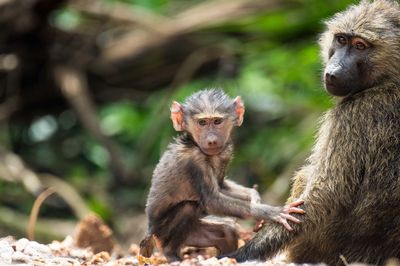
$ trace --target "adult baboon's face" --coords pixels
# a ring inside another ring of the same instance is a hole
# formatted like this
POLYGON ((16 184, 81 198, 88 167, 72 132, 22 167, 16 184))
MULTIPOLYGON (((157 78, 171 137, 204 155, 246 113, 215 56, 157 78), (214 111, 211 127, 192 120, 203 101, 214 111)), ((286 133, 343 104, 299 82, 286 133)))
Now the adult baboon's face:
POLYGON ((333 39, 329 52, 329 58, 324 71, 324 82, 326 90, 332 95, 344 97, 368 88, 372 86, 371 81, 368 75, 370 68, 368 59, 373 47, 369 42, 362 38, 345 34, 336 34, 333 39))

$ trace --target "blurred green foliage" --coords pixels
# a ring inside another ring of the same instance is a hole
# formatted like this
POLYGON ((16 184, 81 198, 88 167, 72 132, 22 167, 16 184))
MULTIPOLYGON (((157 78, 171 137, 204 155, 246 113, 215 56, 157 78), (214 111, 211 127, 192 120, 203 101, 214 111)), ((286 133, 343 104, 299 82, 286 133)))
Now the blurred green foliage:
MULTIPOLYGON (((230 96, 242 95, 246 106, 245 124, 235 132, 236 153, 228 175, 247 185, 258 183, 263 191, 283 172, 296 156, 305 158, 313 142, 313 136, 318 124, 318 116, 332 104, 321 85, 321 67, 317 42, 319 33, 323 28, 322 21, 353 1, 299 0, 285 10, 249 17, 207 29, 201 33, 204 38, 209 37, 216 44, 225 46, 234 52, 237 68, 237 75, 230 77, 217 73, 193 80, 175 90, 172 99, 182 100, 194 91, 207 87, 223 87, 230 96)), ((135 172, 146 178, 144 185, 109 189, 112 174, 108 166, 107 152, 82 128, 73 111, 66 111, 57 115, 48 115, 38 118, 30 125, 11 125, 10 137, 16 151, 36 170, 51 172, 63 177, 80 191, 92 209, 107 219, 115 213, 131 208, 143 209, 152 171, 162 152, 175 135, 169 120, 169 93, 172 88, 165 88, 155 92, 142 102, 120 101, 101 106, 98 111, 104 131, 117 142, 123 153, 124 162, 135 172), (149 131, 154 123, 161 123, 157 131, 149 131), (148 139, 155 140, 145 144, 148 139)), ((103 0, 111 5, 117 1, 133 4, 164 15, 171 15, 199 1, 168 0, 103 0)), ((2 182, 0 189, 2 203, 25 202, 19 209, 28 213, 33 199, 17 189, 6 189, 11 185, 2 182)), ((64 29, 76 27, 82 22, 79 13, 65 9, 54 15, 54 25, 64 29)), ((64 212, 67 217, 72 213, 64 212)))

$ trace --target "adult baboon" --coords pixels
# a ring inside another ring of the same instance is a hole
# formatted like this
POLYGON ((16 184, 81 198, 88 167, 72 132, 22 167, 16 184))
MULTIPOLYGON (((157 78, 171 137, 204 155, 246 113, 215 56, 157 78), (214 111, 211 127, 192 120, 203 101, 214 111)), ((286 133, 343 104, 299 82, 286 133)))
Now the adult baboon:
POLYGON ((386 0, 378 0, 373 2, 363 1, 336 15, 326 23, 328 29, 321 37, 322 56, 325 66, 324 77, 325 89, 336 98, 337 105, 326 113, 312 153, 307 163, 294 178, 291 200, 300 198, 305 201, 303 208, 306 212, 302 224, 293 224, 294 232, 289 232, 280 226, 267 221, 263 228, 250 242, 230 256, 240 261, 269 258, 281 250, 285 250, 289 261, 299 263, 313 263, 324 262, 330 265, 342 264, 340 254, 348 261, 381 264, 390 257, 400 257, 400 163, 400 10, 398 2, 386 0))

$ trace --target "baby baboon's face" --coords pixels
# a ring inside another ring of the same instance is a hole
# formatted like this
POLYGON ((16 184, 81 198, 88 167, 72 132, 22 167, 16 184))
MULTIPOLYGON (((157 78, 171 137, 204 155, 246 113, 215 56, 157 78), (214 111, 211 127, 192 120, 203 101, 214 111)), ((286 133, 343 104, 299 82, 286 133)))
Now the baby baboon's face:
POLYGON ((233 121, 229 121, 228 117, 223 116, 207 117, 197 117, 193 117, 189 123, 189 128, 192 135, 195 141, 202 151, 203 152, 208 155, 216 155, 220 153, 224 149, 229 138, 233 127, 233 121))
POLYGON ((240 96, 238 96, 234 99, 229 98, 222 90, 202 90, 190 96, 183 105, 174 101, 171 107, 171 117, 174 127, 178 131, 184 131, 190 134, 202 152, 210 156, 220 154, 225 148, 230 137, 233 127, 242 125, 245 108, 240 96))

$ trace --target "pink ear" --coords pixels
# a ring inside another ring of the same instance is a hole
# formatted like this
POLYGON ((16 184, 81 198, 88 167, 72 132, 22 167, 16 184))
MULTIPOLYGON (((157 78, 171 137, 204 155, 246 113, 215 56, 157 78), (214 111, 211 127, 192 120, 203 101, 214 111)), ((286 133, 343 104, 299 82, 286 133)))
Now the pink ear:
POLYGON ((173 101, 173 102, 170 109, 171 111, 171 119, 173 123, 173 126, 176 131, 183 131, 184 129, 183 117, 184 119, 183 109, 180 103, 173 101))
POLYGON ((240 126, 242 124, 244 116, 245 110, 245 108, 240 96, 237 96, 234 100, 235 109, 236 119, 236 126, 240 126))

